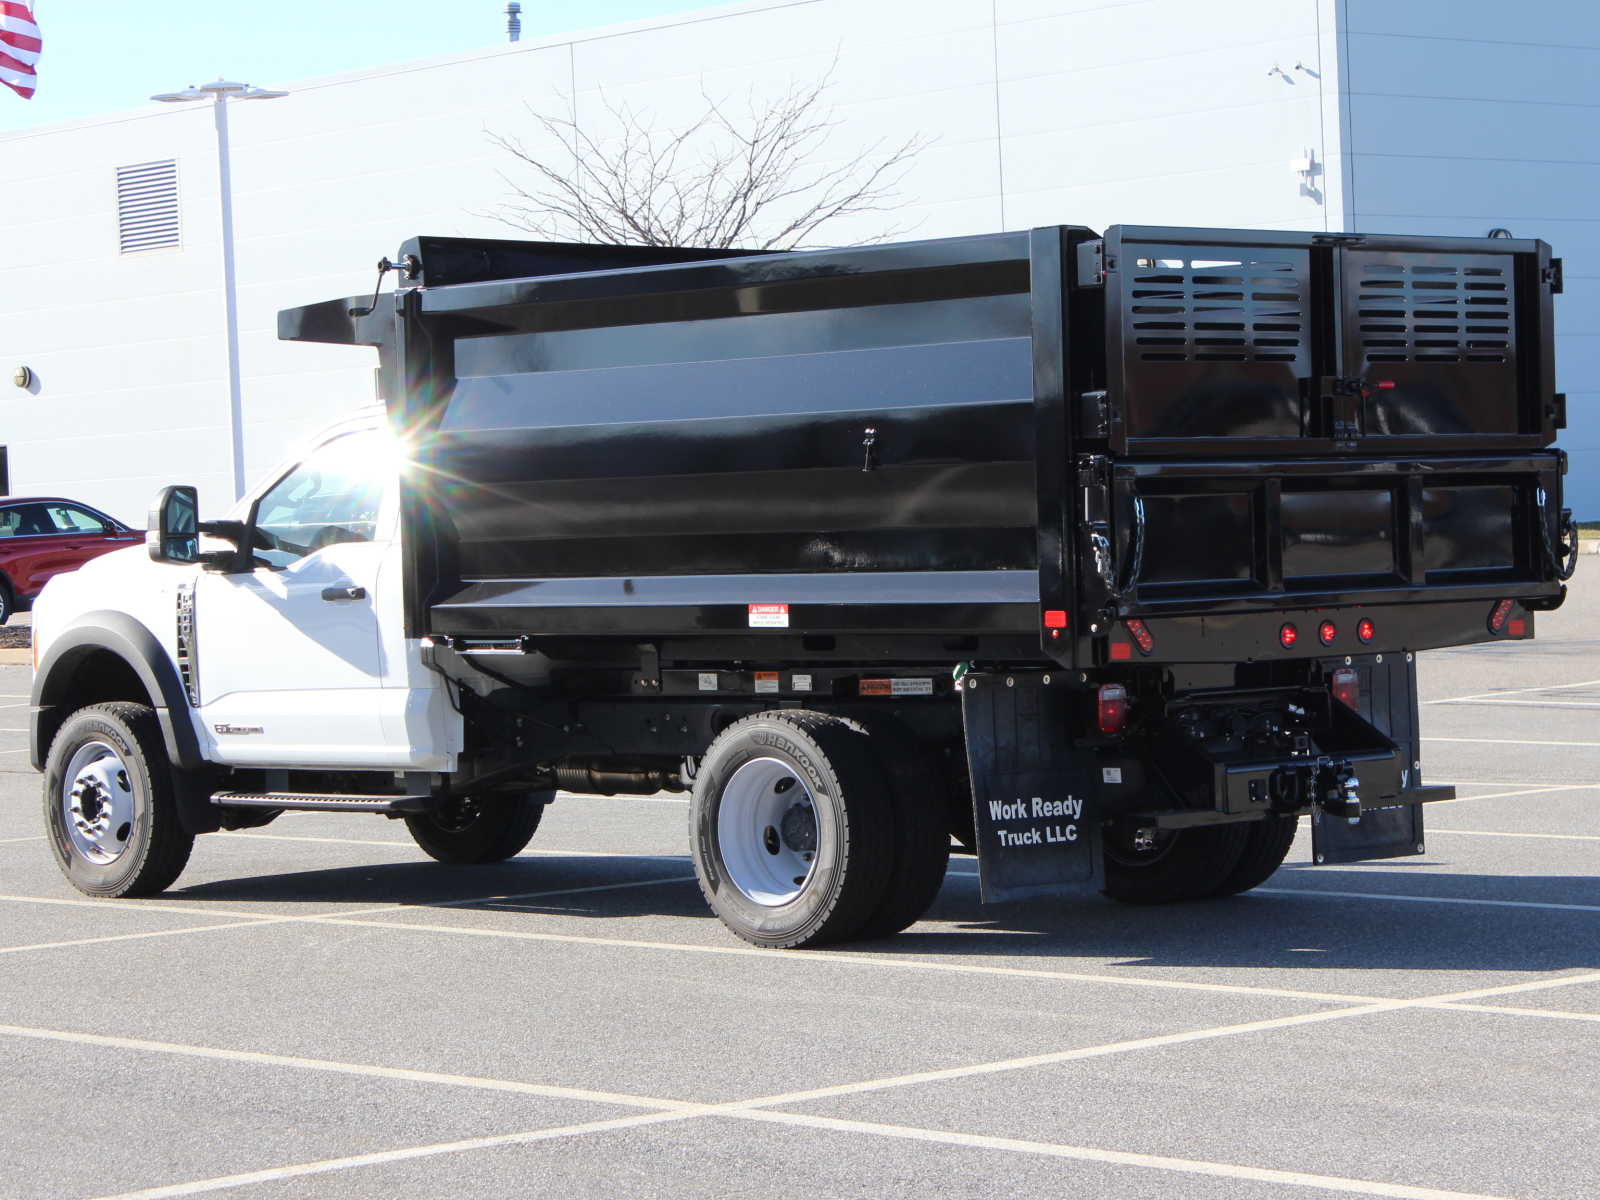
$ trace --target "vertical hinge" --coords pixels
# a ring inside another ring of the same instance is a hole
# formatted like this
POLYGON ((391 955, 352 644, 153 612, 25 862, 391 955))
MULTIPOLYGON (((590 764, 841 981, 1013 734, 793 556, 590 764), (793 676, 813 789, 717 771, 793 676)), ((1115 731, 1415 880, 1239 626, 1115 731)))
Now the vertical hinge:
POLYGON ((1103 239, 1096 239, 1079 243, 1076 248, 1077 286, 1088 287, 1102 286, 1105 279, 1106 268, 1103 239))

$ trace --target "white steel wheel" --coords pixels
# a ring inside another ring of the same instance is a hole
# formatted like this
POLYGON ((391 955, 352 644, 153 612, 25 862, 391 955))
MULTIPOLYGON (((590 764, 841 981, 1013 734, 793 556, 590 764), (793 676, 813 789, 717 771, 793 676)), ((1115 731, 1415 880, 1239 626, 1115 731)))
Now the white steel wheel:
POLYGON ((791 902, 799 895, 815 868, 818 830, 814 800, 801 777, 785 763, 775 758, 756 758, 739 767, 724 786, 717 819, 717 838, 730 881, 743 895, 756 904, 773 907, 791 902))
POLYGON ((893 863, 893 808, 888 784, 864 732, 837 717, 799 709, 760 713, 732 724, 715 739, 700 763, 691 804, 691 843, 697 878, 711 908, 735 934, 759 946, 797 949, 857 937, 885 896, 893 863))
POLYGON ((96 739, 77 748, 64 770, 57 792, 63 826, 75 854, 100 867, 112 864, 127 851, 137 816, 132 776, 115 747, 96 739))

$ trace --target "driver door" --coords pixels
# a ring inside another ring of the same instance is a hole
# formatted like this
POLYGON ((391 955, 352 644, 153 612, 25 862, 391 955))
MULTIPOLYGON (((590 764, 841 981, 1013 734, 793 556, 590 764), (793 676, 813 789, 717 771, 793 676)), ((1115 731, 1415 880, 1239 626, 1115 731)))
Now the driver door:
POLYGON ((408 753, 385 735, 383 681, 387 665, 379 625, 380 573, 396 580, 395 566, 384 572, 385 561, 398 556, 396 483, 385 430, 348 433, 323 444, 264 493, 252 508, 255 568, 247 573, 198 572, 195 581, 195 655, 200 696, 199 710, 215 761, 236 765, 285 766, 393 766, 404 762, 408 753))

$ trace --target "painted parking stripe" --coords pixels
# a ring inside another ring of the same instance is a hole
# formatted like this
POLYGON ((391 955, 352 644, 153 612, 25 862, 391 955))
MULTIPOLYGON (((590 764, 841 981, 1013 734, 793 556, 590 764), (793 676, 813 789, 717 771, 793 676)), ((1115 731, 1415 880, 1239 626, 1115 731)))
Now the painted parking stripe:
POLYGON ((160 1200, 363 1167, 382 1165, 440 1155, 527 1144, 680 1120, 692 1115, 673 1111, 632 1116, 539 1130, 405 1148, 263 1170, 169 1186, 162 1186, 104 1197, 99 1200, 160 1200))
POLYGON ((1410 903, 1592 913, 1600 913, 1600 905, 1570 904, 1565 903, 1399 894, 1395 893, 1372 893, 1324 889, 1315 887, 1297 888, 1276 888, 1260 887, 1253 890, 1253 894, 1264 895, 1304 897, 1322 897, 1403 903, 1410 903))
POLYGON ((1600 679, 1559 685, 1542 685, 1472 694, 1462 696, 1423 701, 1423 705, 1435 705, 1459 703, 1535 693, 1578 689, 1588 687, 1600 686, 1600 679))
POLYGON ((1166 1171, 1170 1172, 1410 1200, 1492 1200, 1481 1194, 1250 1166, 992 1136, 970 1134, 786 1112, 750 1112, 741 1115, 748 1120, 838 1132, 864 1134, 890 1138, 1166 1171))
POLYGON ((1520 739, 1467 738, 1423 735, 1421 740, 1425 742, 1500 745, 1573 747, 1588 748, 1600 748, 1600 741, 1562 741, 1554 740, 1520 739))
POLYGON ((1585 841, 1600 841, 1600 835, 1561 834, 1522 832, 1445 829, 1430 827, 1426 829, 1426 836, 1444 834, 1460 836, 1585 841))
POLYGON ((43 835, 35 835, 27 837, 6 838, 0 839, 0 845, 7 844, 13 844, 36 841, 41 841, 45 840, 43 835))

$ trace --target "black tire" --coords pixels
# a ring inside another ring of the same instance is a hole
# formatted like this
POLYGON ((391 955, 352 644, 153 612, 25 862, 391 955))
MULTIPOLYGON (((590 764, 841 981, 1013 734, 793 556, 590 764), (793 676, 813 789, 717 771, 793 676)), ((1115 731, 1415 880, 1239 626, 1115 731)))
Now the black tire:
POLYGON ((1105 832, 1105 895, 1124 903, 1150 905, 1199 899, 1212 896, 1240 860, 1248 837, 1248 827, 1240 822, 1220 825, 1202 826, 1159 833, 1155 844, 1146 851, 1136 850, 1128 837, 1114 825, 1105 832))
POLYGON ((0 626, 6 625, 16 610, 14 595, 9 580, 0 574, 0 626))
POLYGON ((118 701, 94 705, 77 711, 64 722, 51 743, 44 774, 44 812, 48 841, 62 871, 81 892, 100 897, 149 896, 162 892, 177 879, 189 859, 195 837, 181 826, 175 795, 175 779, 155 712, 147 705, 118 701))
POLYGON ((868 737, 839 718, 802 709, 761 713, 732 724, 711 743, 697 773, 690 814, 691 847, 699 885, 714 913, 740 938, 766 948, 800 948, 853 939, 877 912, 888 886, 893 860, 893 800, 868 737))
POLYGON ((1247 825, 1248 834, 1239 860, 1212 892, 1213 896, 1227 896, 1245 892, 1267 881, 1284 861, 1294 840, 1298 825, 1298 816, 1268 815, 1260 821, 1247 825))
POLYGON ((549 790, 524 795, 465 797, 452 800, 439 810, 404 818, 406 826, 420 848, 436 861, 458 865, 479 865, 500 862, 515 856, 526 847, 540 823, 546 805, 555 794, 549 790))
POLYGON ((892 936, 918 921, 933 904, 945 880, 950 852, 947 787, 943 775, 931 760, 932 751, 895 720, 877 718, 864 724, 890 789, 893 811, 893 861, 883 899, 856 936, 862 940, 892 936))

